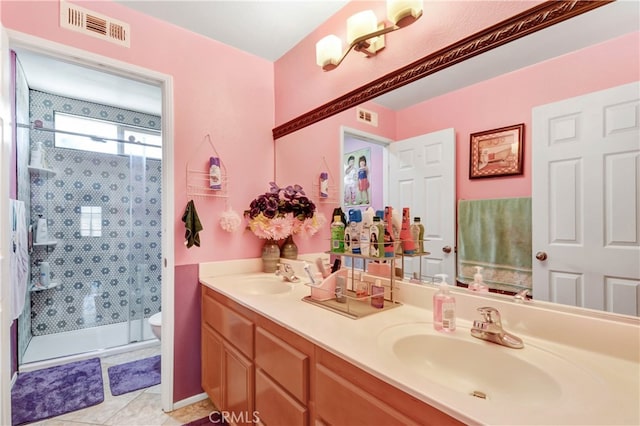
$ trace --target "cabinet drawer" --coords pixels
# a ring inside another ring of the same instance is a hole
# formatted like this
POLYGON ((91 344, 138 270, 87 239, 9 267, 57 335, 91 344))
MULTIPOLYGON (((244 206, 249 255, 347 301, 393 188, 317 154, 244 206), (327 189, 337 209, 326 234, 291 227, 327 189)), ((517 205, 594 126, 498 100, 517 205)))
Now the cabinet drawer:
POLYGON ((256 353, 255 360, 256 366, 262 369, 285 389, 301 402, 306 405, 308 398, 309 357, 261 327, 257 327, 255 337, 256 353))
POLYGON ((306 407, 301 404, 294 398, 286 392, 276 383, 269 378, 265 373, 256 368, 256 377, 255 382, 256 388, 255 407, 260 419, 261 424, 277 426, 280 425, 308 425, 308 415, 306 407))
POLYGON ((218 302, 204 292, 203 291, 202 302, 202 318, 205 324, 210 326, 242 352, 248 358, 253 359, 253 323, 249 320, 218 302))

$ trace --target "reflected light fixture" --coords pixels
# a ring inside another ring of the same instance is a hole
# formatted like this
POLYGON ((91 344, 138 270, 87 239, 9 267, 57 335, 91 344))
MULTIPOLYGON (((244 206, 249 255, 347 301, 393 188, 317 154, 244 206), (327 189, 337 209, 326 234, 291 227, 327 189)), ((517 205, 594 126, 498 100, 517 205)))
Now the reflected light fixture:
POLYGON ((379 23, 373 11, 368 10, 357 13, 347 19, 347 41, 349 45, 346 50, 342 52, 342 42, 340 38, 334 35, 329 35, 321 39, 316 45, 316 62, 323 70, 328 71, 335 69, 344 59, 351 50, 362 52, 368 57, 374 56, 385 47, 384 34, 406 27, 420 18, 423 13, 423 0, 387 0, 387 18, 392 24, 387 28, 384 23, 379 23))

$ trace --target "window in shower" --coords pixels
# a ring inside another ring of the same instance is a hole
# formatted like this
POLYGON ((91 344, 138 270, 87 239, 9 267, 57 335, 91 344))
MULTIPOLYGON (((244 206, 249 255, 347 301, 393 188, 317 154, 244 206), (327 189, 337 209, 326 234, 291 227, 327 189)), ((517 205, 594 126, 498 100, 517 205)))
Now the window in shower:
POLYGON ((102 236, 102 208, 95 206, 80 206, 80 236, 97 237, 102 236))
POLYGON ((162 141, 161 132, 97 119, 77 116, 56 111, 54 115, 54 127, 58 131, 55 136, 55 147, 95 152, 133 156, 141 156, 152 159, 162 159, 162 141))

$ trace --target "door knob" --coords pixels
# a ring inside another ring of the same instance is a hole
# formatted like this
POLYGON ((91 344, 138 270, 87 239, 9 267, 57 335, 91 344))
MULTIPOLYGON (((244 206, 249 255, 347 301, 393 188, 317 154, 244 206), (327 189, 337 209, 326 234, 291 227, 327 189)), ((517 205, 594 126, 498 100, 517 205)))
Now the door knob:
POLYGON ((537 252, 535 256, 539 261, 543 261, 547 259, 547 253, 545 252, 539 251, 541 252, 537 252))
POLYGON ((451 253, 452 249, 450 246, 446 246, 442 248, 442 251, 445 253, 451 253))

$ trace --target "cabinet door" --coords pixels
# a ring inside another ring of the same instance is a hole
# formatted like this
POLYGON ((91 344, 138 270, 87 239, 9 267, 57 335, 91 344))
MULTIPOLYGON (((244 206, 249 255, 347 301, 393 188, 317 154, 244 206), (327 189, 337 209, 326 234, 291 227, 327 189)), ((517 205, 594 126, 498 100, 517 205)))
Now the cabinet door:
POLYGON ((355 386, 350 382, 322 365, 316 365, 316 402, 317 415, 323 422, 334 425, 372 425, 376 424, 383 425, 407 425, 416 424, 380 400, 355 386))
POLYGON ((252 425, 254 406, 254 370, 252 362, 245 357, 229 343, 225 341, 223 354, 224 358, 224 401, 223 410, 228 411, 231 417, 228 420, 232 423, 242 425, 252 425))
POLYGON ((215 406, 220 408, 224 406, 222 387, 223 379, 223 342, 220 336, 207 326, 203 324, 201 328, 201 338, 202 342, 201 359, 201 385, 215 406))
POLYGON ((256 411, 259 413, 261 424, 278 426, 279 425, 297 425, 304 426, 308 424, 308 416, 306 407, 299 402, 294 398, 260 369, 256 367, 256 411))

